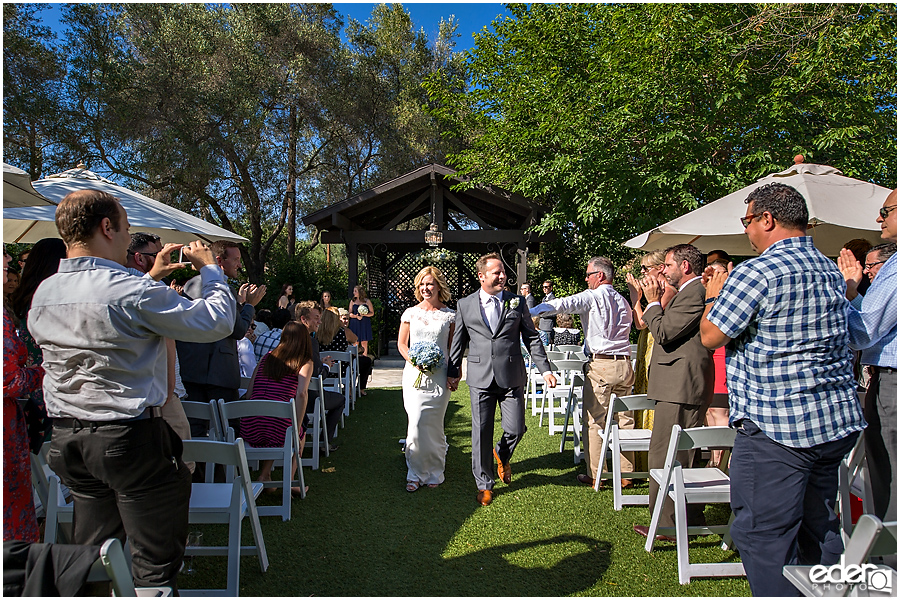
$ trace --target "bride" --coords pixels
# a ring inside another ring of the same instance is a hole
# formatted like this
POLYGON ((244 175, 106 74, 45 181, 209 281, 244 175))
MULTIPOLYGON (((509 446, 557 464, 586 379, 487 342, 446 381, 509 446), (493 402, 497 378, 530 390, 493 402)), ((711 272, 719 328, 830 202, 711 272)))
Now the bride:
POLYGON ((455 321, 455 312, 444 304, 450 299, 449 287, 442 272, 434 266, 426 266, 415 277, 415 297, 421 302, 402 313, 398 340, 398 350, 407 362, 404 369, 402 383, 404 406, 409 419, 405 450, 408 469, 406 491, 413 492, 423 485, 434 488, 444 481, 445 460, 448 446, 444 432, 444 418, 451 393, 447 387, 447 359, 455 321), (410 362, 409 350, 418 342, 435 342, 443 353, 444 359, 441 365, 432 372, 423 372, 410 362), (422 377, 418 386, 414 385, 421 371, 422 377))

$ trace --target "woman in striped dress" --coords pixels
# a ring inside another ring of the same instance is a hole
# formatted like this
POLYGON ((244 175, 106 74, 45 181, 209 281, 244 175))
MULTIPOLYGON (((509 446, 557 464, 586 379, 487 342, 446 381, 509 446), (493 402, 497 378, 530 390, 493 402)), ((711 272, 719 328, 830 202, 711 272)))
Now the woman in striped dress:
MULTIPOLYGON (((308 386, 313 370, 312 349, 310 333, 302 323, 291 321, 284 326, 280 342, 276 348, 263 356, 254 372, 247 394, 247 399, 274 400, 288 402, 293 398, 295 402, 296 420, 301 429, 299 433, 301 455, 305 441, 306 426, 304 421, 308 395, 308 386)), ((250 447, 282 447, 286 430, 291 426, 291 420, 273 417, 257 416, 241 418, 241 433, 244 440, 250 447)), ((272 460, 259 461, 261 471, 258 481, 271 481, 272 460)), ((291 466, 291 480, 296 472, 297 462, 295 457, 291 466)), ((292 495, 299 496, 301 492, 300 488, 291 488, 292 495)))

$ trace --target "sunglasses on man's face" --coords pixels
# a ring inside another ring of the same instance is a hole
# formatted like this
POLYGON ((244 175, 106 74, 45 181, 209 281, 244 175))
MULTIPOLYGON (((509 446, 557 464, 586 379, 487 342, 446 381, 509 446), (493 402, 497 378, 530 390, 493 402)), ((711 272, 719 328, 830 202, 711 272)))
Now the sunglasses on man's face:
POLYGON ((892 211, 897 209, 897 205, 890 206, 879 208, 879 214, 882 219, 886 219, 892 211))

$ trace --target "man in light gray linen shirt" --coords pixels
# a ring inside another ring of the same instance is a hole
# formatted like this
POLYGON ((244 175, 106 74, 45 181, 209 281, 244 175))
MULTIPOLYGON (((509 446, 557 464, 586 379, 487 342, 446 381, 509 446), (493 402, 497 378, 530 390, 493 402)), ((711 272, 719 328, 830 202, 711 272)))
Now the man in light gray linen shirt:
MULTIPOLYGON (((584 372, 590 384, 585 386, 583 402, 583 441, 586 447, 587 473, 577 475, 578 482, 593 486, 600 457, 600 434, 604 427, 612 393, 622 396, 630 394, 634 383, 634 373, 631 365, 629 335, 632 323, 632 311, 628 303, 612 286, 615 268, 607 257, 594 257, 587 262, 586 280, 589 289, 571 296, 549 300, 530 309, 532 316, 562 313, 580 315, 585 335, 585 352, 589 359, 584 372)), ((620 429, 634 429, 634 419, 631 413, 622 412, 617 415, 620 429)), ((620 460, 622 473, 633 473, 633 453, 622 453, 620 460)), ((622 479, 623 486, 630 487, 632 483, 630 479, 622 479)))
MULTIPOLYGON (((166 338, 212 341, 230 334, 235 315, 227 286, 211 252, 195 241, 183 252, 203 277, 203 298, 191 302, 159 282, 129 274, 124 266, 130 239, 126 212, 112 195, 89 189, 68 194, 56 209, 56 224, 68 250, 68 258, 61 261, 58 273, 45 280, 35 293, 27 325, 43 352, 45 375, 43 387, 48 413, 54 420, 49 464, 74 496, 75 525, 74 540, 77 544, 100 544, 110 537, 131 538, 133 578, 138 586, 176 586, 187 537, 191 476, 181 459, 181 440, 158 414, 167 397, 166 338)), ((180 245, 168 245, 163 250, 165 256, 180 245)))

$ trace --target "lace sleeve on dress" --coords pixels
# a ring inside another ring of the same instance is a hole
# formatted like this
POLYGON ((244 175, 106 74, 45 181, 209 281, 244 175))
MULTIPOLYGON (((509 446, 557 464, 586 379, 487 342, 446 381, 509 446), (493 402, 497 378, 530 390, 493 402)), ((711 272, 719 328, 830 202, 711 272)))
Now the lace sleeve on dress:
POLYGON ((402 315, 401 318, 401 322, 405 322, 407 323, 411 322, 413 313, 414 307, 409 307, 411 308, 406 309, 402 315))
POLYGON ((448 317, 447 319, 451 324, 455 323, 456 317, 456 311, 448 308, 447 310, 449 311, 448 317))

